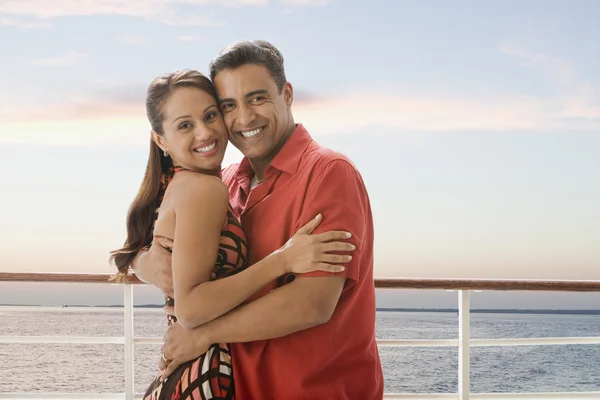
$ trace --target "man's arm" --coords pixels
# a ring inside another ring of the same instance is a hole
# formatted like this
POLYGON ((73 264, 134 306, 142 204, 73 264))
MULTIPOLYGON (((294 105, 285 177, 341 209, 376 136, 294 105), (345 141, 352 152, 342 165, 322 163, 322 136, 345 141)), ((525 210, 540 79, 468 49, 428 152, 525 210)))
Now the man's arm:
POLYGON ((227 211, 228 197, 227 188, 219 179, 198 174, 189 174, 182 177, 178 184, 181 189, 173 193, 174 212, 176 220, 172 264, 173 273, 175 314, 180 324, 188 329, 203 325, 233 310, 261 289, 281 276, 289 272, 325 271, 339 272, 339 266, 321 262, 331 258, 342 262, 347 261, 340 255, 328 253, 334 249, 347 249, 348 243, 338 242, 326 243, 336 239, 346 237, 344 232, 329 232, 322 235, 310 235, 318 226, 322 219, 314 218, 295 235, 284 247, 236 274, 221 279, 211 280, 211 273, 214 269, 224 219, 227 211), (185 191, 181 185, 187 185, 185 191))
POLYGON ((160 380, 165 380, 180 365, 205 353, 213 343, 237 343, 271 339, 284 336, 325 323, 330 319, 343 289, 346 278, 342 276, 331 277, 297 278, 291 283, 274 290, 270 293, 192 330, 186 330, 178 323, 171 325, 166 332, 161 350, 163 357, 159 363, 160 370, 167 368, 160 380), (170 360, 165 363, 164 358, 170 360))
POLYGON ((311 213, 323 212, 323 220, 315 233, 337 228, 353 234, 349 241, 357 247, 353 253, 354 257, 343 272, 337 273, 317 271, 297 276, 295 280, 244 306, 201 328, 201 335, 212 343, 234 343, 270 339, 283 336, 328 322, 334 311, 347 279, 357 281, 361 258, 362 239, 366 228, 367 208, 364 200, 366 192, 358 173, 350 163, 344 160, 333 160, 313 180, 307 194, 298 224, 310 219, 311 213))
POLYGON ((130 267, 139 279, 158 288, 163 292, 172 297, 174 296, 173 285, 171 262, 171 253, 168 249, 173 247, 173 241, 167 238, 161 237, 155 237, 149 250, 140 250, 133 261, 130 267))
POLYGON ((198 333, 200 342, 217 343, 237 343, 271 339, 284 336, 328 322, 333 313, 343 289, 346 278, 342 276, 335 277, 297 278, 292 283, 285 285, 250 303, 236 309, 221 317, 201 327, 198 333))
POLYGON ((323 221, 319 227, 318 231, 339 230, 351 232, 352 236, 349 241, 356 246, 353 259, 346 265, 346 269, 341 273, 315 272, 297 276, 295 280, 248 304, 242 306, 214 320, 191 331, 186 331, 175 324, 168 329, 163 347, 167 357, 173 361, 168 370, 169 374, 179 364, 203 354, 212 343, 235 343, 270 339, 280 337, 325 323, 331 318, 343 289, 358 280, 361 256, 362 241, 366 228, 368 210, 365 203, 366 191, 356 170, 345 160, 335 160, 325 167, 323 173, 314 179, 315 183, 307 194, 302 216, 298 222, 300 224, 309 219, 313 213, 323 212, 323 221))

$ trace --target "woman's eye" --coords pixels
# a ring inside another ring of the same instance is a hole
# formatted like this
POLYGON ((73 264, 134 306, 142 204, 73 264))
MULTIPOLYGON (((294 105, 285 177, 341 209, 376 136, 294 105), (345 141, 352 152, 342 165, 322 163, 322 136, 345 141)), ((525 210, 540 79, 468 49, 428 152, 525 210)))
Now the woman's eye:
POLYGON ((217 117, 217 113, 210 113, 205 116, 205 120, 210 122, 211 121, 215 120, 217 117))
POLYGON ((191 126, 192 125, 188 122, 183 122, 185 123, 180 124, 179 129, 185 130, 190 128, 191 126))

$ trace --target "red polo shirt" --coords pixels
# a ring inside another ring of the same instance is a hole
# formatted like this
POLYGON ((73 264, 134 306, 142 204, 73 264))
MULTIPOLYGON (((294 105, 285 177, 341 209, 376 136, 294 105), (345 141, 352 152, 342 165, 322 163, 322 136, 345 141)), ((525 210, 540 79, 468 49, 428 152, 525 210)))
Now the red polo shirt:
MULTIPOLYGON (((375 293, 373 279, 373 224, 369 198, 360 174, 346 157, 317 144, 301 124, 296 129, 265 171, 266 181, 250 192, 251 167, 247 159, 224 170, 222 176, 230 191, 230 201, 240 219, 249 241, 249 265, 254 264, 282 246, 299 228, 319 213, 323 213, 323 221, 315 233, 333 230, 346 230, 353 234, 351 242, 357 246, 352 261, 340 275, 345 275, 347 280, 333 315, 327 323, 283 337, 265 341, 231 344, 237 400, 300 399, 374 400, 383 398, 383 376, 375 336, 375 293)), ((263 296, 283 282, 275 282, 252 298, 263 296)), ((303 276, 328 276, 332 273, 314 272, 303 276)))

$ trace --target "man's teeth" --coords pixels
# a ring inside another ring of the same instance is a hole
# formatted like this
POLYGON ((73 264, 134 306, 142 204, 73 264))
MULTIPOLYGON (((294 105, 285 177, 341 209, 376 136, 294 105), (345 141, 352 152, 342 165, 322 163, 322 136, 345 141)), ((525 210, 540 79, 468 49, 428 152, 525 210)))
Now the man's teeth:
POLYGON ((215 148, 216 144, 216 141, 209 145, 204 147, 196 148, 195 151, 200 152, 202 153, 207 152, 215 148))
POLYGON ((262 128, 257 128, 257 129, 250 131, 244 132, 240 132, 243 136, 247 138, 252 137, 261 132, 262 128))

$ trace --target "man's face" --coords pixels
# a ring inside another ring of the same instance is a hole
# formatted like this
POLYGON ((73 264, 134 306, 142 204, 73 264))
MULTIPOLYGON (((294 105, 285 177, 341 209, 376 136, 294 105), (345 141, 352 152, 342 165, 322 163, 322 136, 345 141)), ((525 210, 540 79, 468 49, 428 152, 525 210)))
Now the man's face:
POLYGON ((287 134, 293 127, 290 108, 292 103, 293 93, 291 85, 287 82, 280 94, 275 82, 265 67, 259 65, 247 64, 235 69, 226 69, 216 75, 214 82, 220 105, 231 143, 252 161, 270 161, 285 142, 287 134))

